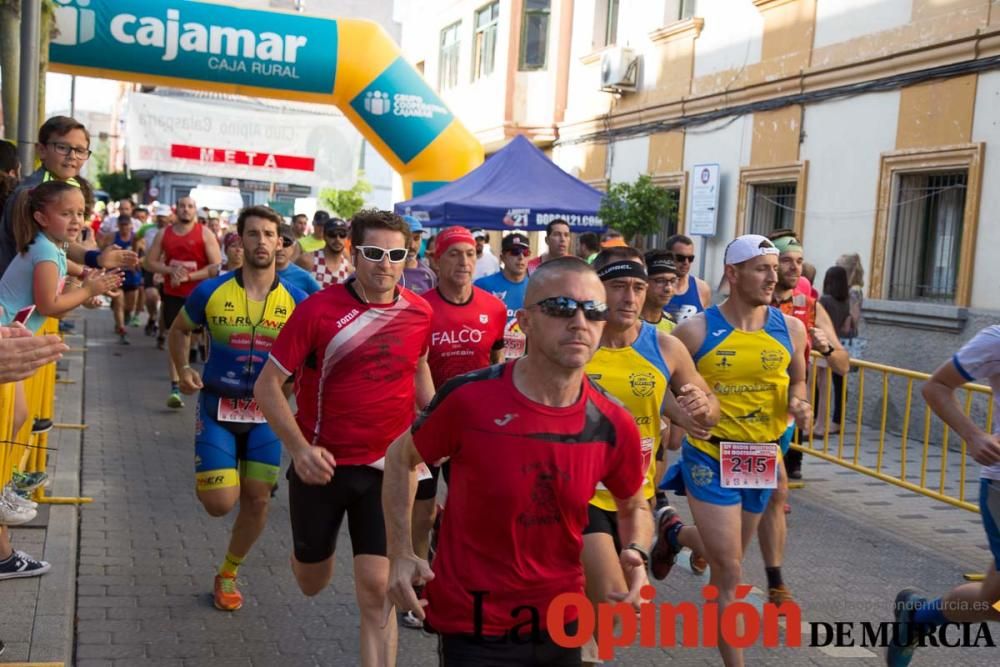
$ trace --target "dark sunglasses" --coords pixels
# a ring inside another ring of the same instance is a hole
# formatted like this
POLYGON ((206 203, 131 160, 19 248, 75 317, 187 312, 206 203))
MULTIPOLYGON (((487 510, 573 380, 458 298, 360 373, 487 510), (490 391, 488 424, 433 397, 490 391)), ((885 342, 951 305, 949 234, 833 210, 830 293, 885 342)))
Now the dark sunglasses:
POLYGON ((529 307, 537 306, 543 314, 553 317, 568 319, 574 317, 578 309, 582 311, 585 318, 590 321, 606 321, 608 316, 606 304, 591 300, 579 301, 572 298, 559 296, 546 298, 529 307))
POLYGON ((685 261, 689 263, 693 263, 695 259, 695 255, 686 255, 673 253, 673 257, 675 262, 680 262, 685 261))
POLYGON ((325 232, 325 236, 331 238, 339 238, 346 239, 349 233, 345 230, 333 230, 325 232))
POLYGON ((391 263, 403 263, 407 258, 408 252, 408 248, 397 248, 387 249, 376 246, 357 246, 358 250, 365 259, 372 262, 381 262, 387 255, 391 263))
POLYGON ((515 256, 530 256, 531 252, 530 248, 515 247, 505 251, 508 254, 515 256))
POLYGON ((295 243, 294 239, 289 237, 283 236, 281 239, 283 248, 287 248, 291 246, 295 243))

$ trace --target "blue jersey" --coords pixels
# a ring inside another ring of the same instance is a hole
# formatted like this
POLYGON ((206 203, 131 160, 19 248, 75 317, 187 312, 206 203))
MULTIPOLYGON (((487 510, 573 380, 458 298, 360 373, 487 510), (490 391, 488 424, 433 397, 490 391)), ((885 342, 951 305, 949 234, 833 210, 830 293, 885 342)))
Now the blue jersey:
POLYGON ((525 353, 525 337, 516 320, 516 312, 523 307, 528 278, 526 277, 519 282, 510 281, 501 271, 475 280, 474 285, 490 293, 505 303, 507 315, 507 325, 505 331, 505 346, 504 351, 506 360, 517 359, 525 353))
POLYGON ((321 287, 310 272, 290 262, 285 268, 277 272, 279 277, 286 282, 290 283, 304 292, 308 295, 312 295, 316 292, 320 291, 321 287))
POLYGON ((705 310, 701 301, 695 277, 689 274, 687 291, 683 294, 675 294, 663 309, 672 317, 675 322, 679 323, 705 310))

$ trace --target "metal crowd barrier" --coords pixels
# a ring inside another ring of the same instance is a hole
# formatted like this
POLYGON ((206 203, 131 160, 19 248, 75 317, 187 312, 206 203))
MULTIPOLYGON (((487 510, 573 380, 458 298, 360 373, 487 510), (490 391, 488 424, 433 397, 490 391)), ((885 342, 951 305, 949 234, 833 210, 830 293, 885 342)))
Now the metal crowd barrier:
MULTIPOLYGON (((974 512, 979 513, 978 500, 979 464, 967 455, 967 443, 963 440, 956 442, 949 429, 930 409, 918 393, 915 401, 914 392, 929 378, 928 374, 855 359, 850 360, 852 372, 844 377, 841 393, 842 408, 839 423, 832 420, 833 394, 832 369, 814 362, 822 356, 813 353, 815 358, 809 380, 810 396, 817 397, 817 388, 831 388, 821 392, 814 411, 817 416, 814 432, 823 433, 810 439, 797 432, 793 447, 805 453, 925 496, 974 512), (829 433, 838 426, 839 433, 829 433)), ((965 412, 990 433, 994 416, 991 388, 970 382, 957 390, 965 412)))

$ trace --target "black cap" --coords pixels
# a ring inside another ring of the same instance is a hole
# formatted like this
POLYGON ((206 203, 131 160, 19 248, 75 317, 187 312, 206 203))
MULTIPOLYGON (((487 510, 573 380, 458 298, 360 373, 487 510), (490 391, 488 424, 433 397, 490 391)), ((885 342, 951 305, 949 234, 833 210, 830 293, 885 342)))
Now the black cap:
POLYGON ((338 218, 329 218, 326 222, 324 226, 324 231, 337 230, 349 230, 349 225, 345 220, 338 218))
POLYGON ((503 252, 511 250, 515 248, 521 248, 530 249, 530 244, 528 238, 523 234, 517 233, 513 233, 502 238, 501 247, 501 251, 503 252))
POLYGON ((317 210, 314 214, 313 218, 313 222, 314 226, 320 226, 324 225, 331 217, 329 213, 325 211, 321 210, 317 210))

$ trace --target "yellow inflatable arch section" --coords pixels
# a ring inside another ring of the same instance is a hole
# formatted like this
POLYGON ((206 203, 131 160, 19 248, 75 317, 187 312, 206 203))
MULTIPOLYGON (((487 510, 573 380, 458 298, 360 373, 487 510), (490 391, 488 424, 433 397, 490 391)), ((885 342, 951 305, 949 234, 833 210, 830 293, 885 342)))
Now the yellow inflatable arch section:
POLYGON ((406 62, 394 41, 379 24, 367 20, 318 18, 291 12, 254 10, 221 3, 182 0, 55 0, 58 34, 50 47, 50 69, 57 72, 193 89, 336 105, 402 177, 407 197, 419 195, 463 175, 483 163, 483 147, 457 119, 412 66, 406 62))

